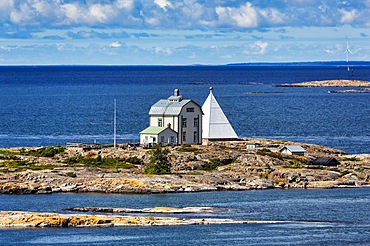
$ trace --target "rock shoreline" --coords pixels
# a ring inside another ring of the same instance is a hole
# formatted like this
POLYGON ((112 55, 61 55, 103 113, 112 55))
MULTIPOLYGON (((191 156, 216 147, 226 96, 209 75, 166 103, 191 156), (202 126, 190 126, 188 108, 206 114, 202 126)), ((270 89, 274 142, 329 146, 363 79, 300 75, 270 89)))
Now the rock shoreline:
POLYGON ((97 149, 85 150, 74 148, 67 148, 64 153, 49 158, 45 157, 36 157, 19 154, 13 155, 21 148, 4 149, 0 157, 0 194, 45 194, 61 192, 131 193, 137 194, 216 191, 233 190, 271 189, 296 189, 358 187, 370 185, 370 154, 348 155, 343 151, 315 145, 276 140, 260 139, 244 139, 239 141, 223 142, 213 142, 206 146, 197 145, 187 146, 175 146, 169 147, 170 153, 168 157, 171 164, 171 174, 161 175, 149 175, 143 174, 144 165, 148 162, 150 155, 149 150, 138 147, 132 148, 121 146, 115 149, 111 147, 97 149), (143 164, 130 164, 130 168, 105 168, 98 166, 90 166, 80 163, 71 165, 64 162, 67 158, 75 157, 88 158, 114 158, 122 158, 140 160, 143 164), (300 145, 306 149, 306 156, 296 156, 282 155, 278 151, 283 145, 300 145), (316 157, 325 157, 336 158, 341 163, 337 166, 332 167, 322 166, 314 166, 310 164, 316 157), (216 165, 213 169, 209 169, 210 164, 216 165), (249 147, 252 142, 254 147, 249 147), (15 168, 15 163, 20 165, 15 168))

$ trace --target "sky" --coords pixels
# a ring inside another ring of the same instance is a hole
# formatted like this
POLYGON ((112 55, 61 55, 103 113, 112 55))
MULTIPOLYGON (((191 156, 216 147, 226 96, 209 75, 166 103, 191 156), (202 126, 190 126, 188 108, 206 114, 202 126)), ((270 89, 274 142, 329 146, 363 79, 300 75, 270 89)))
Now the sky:
POLYGON ((239 63, 270 62, 342 61, 346 59, 347 42, 350 51, 349 60, 368 61, 370 57, 370 0, 231 0, 227 1, 215 0, 0 0, 0 65, 148 65, 187 65, 200 64, 209 65, 239 63))

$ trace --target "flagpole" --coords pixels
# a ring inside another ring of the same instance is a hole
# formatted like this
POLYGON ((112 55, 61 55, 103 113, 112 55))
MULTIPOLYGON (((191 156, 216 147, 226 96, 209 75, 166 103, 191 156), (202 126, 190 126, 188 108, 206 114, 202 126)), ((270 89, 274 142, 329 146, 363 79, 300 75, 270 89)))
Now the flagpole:
POLYGON ((117 118, 116 111, 116 98, 114 98, 114 148, 116 148, 116 116, 117 118))

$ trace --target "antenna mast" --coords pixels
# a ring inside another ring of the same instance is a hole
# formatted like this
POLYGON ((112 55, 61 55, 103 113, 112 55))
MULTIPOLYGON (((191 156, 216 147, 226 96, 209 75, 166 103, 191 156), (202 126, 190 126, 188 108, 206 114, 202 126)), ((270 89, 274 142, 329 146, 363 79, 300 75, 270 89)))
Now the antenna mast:
POLYGON ((114 148, 116 148, 116 115, 117 117, 116 112, 116 98, 114 98, 114 148))

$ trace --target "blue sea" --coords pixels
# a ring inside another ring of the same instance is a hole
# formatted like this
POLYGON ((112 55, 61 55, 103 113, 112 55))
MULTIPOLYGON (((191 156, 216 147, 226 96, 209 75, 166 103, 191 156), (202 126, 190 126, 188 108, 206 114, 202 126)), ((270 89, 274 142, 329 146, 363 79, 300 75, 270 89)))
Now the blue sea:
POLYGON ((340 246, 353 245, 370 245, 370 188, 350 189, 316 190, 272 190, 228 192, 215 192, 172 194, 139 195, 79 194, 23 195, 0 195, 0 210, 22 210, 60 212, 64 208, 90 206, 97 207, 119 207, 142 208, 160 206, 172 206, 176 207, 191 206, 209 206, 220 208, 222 212, 218 212, 214 214, 180 215, 176 217, 219 218, 228 218, 269 221, 279 221, 279 223, 271 223, 232 225, 208 225, 155 227, 78 228, 64 228, 0 229, 0 245, 119 245, 162 245, 166 246, 185 245, 320 245, 336 245, 340 246))
POLYGON ((277 84, 329 79, 349 79, 370 80, 370 66, 354 66, 349 72, 345 66, 255 66, 228 66, 54 66, 0 67, 0 147, 60 145, 74 141, 106 143, 113 143, 113 117, 114 99, 117 99, 117 130, 119 143, 138 142, 139 132, 149 125, 148 113, 150 108, 157 100, 171 96, 175 88, 179 88, 182 95, 202 105, 208 95, 210 86, 214 87, 214 94, 239 137, 249 138, 254 137, 291 140, 323 145, 344 150, 350 153, 370 153, 370 93, 357 93, 340 94, 327 92, 339 88, 289 88, 273 87, 277 84))
MULTIPOLYGON (((139 132, 149 125, 148 110, 157 100, 169 97, 177 87, 185 98, 189 98, 202 105, 208 94, 210 85, 214 88, 213 92, 239 137, 257 137, 297 141, 323 145, 344 150, 350 153, 370 153, 370 94, 351 94, 327 93, 340 88, 285 88, 273 86, 278 84, 328 79, 349 79, 370 80, 370 66, 355 66, 349 72, 345 66, 234 66, 54 66, 0 67, 0 147, 62 145, 71 141, 113 143, 113 122, 114 98, 117 102, 117 121, 118 143, 138 142, 139 132)), ((129 207, 140 208, 160 206, 208 206, 232 209, 232 211, 192 216, 204 216, 258 220, 277 220, 282 222, 256 224, 120 228, 0 229, 0 245, 250 245, 370 245, 370 188, 353 189, 315 190, 277 190, 144 195, 78 194, 24 195, 0 195, 0 210, 19 210, 61 212, 63 208, 88 206, 109 207, 129 207)))

